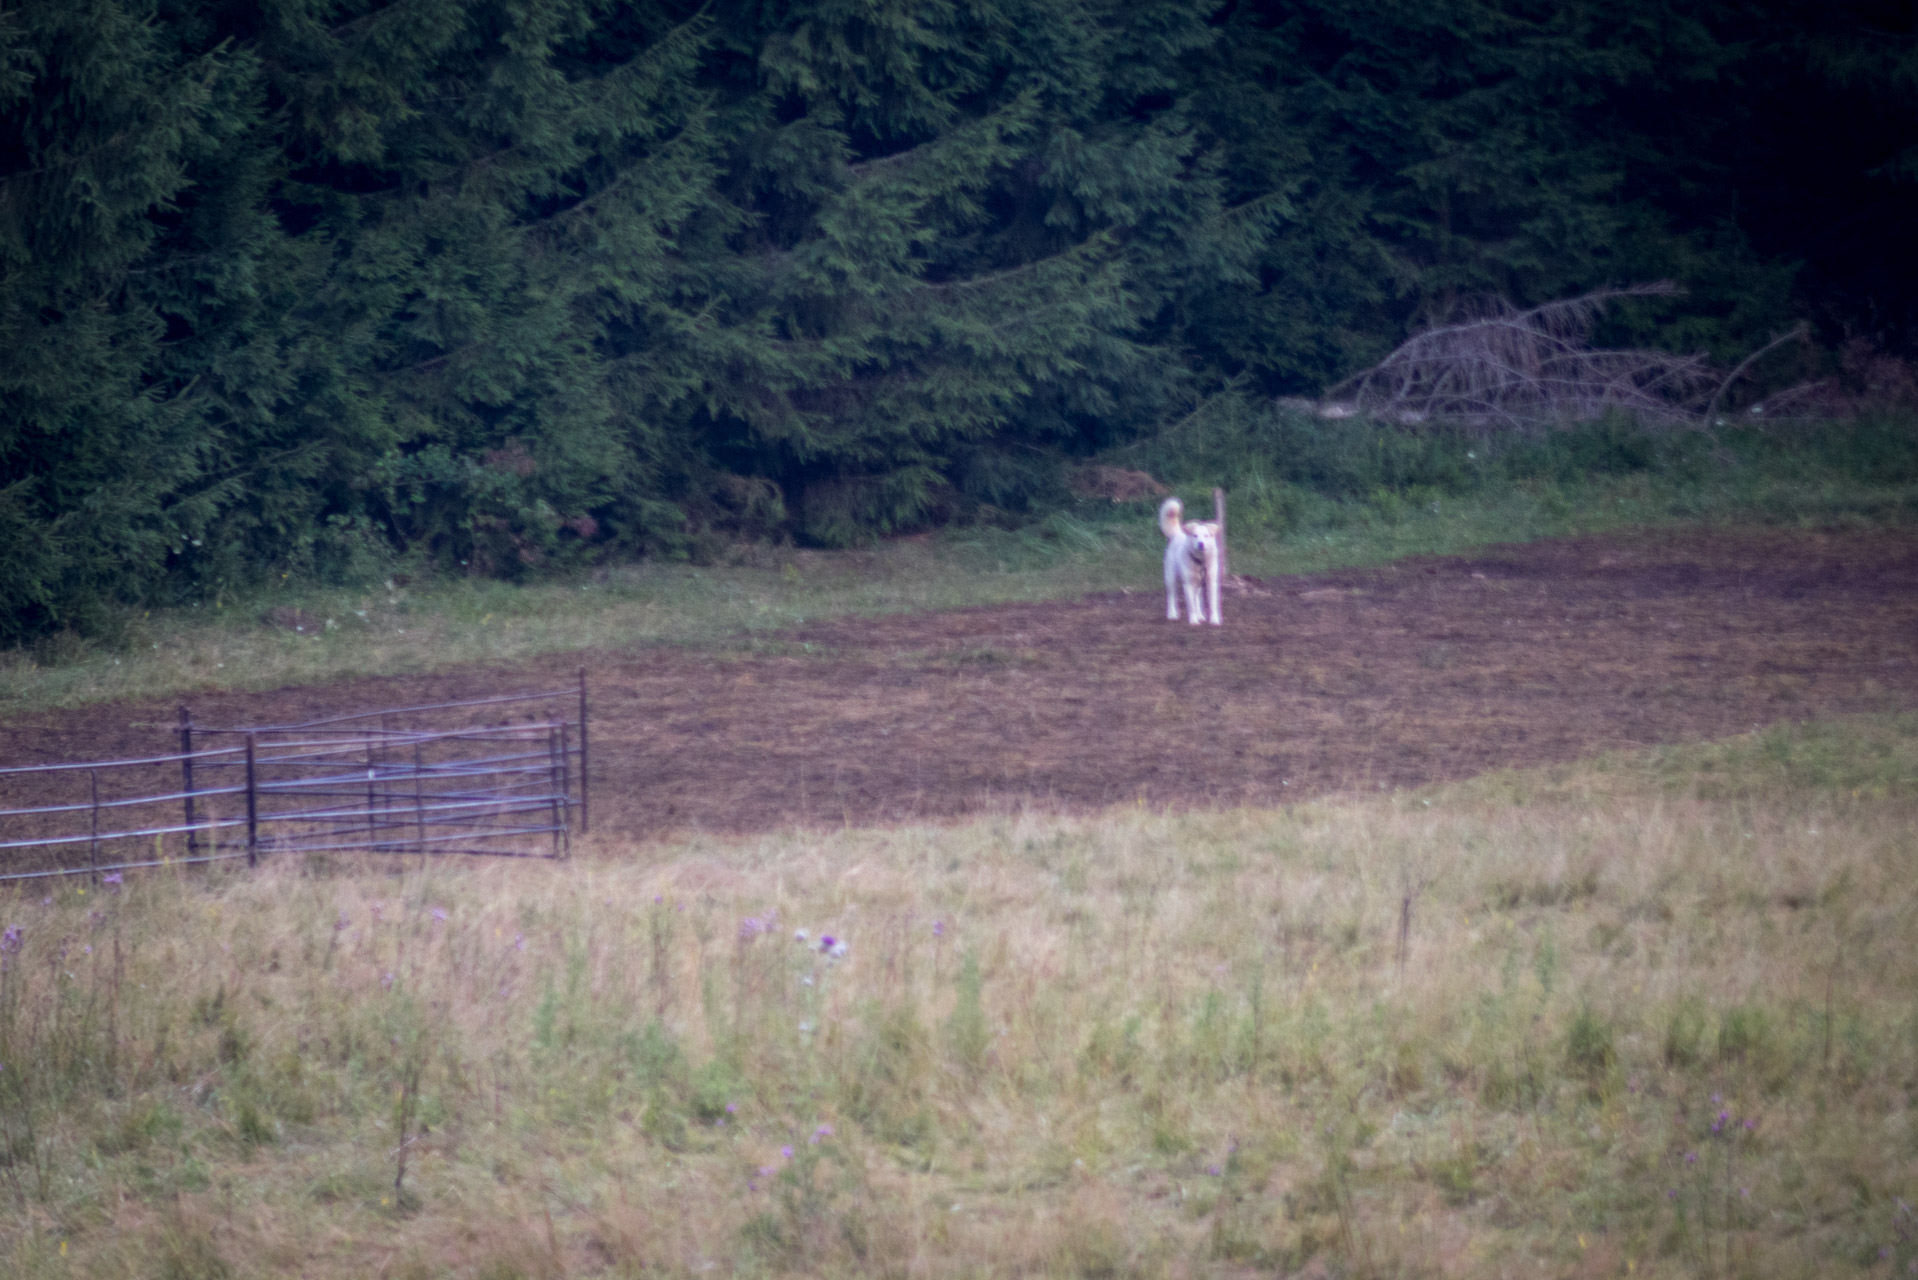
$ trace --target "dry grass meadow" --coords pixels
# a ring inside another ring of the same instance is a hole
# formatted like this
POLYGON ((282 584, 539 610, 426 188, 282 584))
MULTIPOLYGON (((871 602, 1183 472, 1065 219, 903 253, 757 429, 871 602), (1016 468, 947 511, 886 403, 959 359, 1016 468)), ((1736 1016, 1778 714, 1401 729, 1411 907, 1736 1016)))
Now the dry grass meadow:
POLYGON ((0 1273, 16 1277, 524 1277, 664 1275, 1109 1276, 1735 1276, 1906 1275, 1918 1262, 1918 716, 1842 720, 1409 792, 1176 816, 1132 807, 1074 819, 1013 813, 959 824, 583 848, 572 863, 333 864, 12 891, 0 915, 0 1273))

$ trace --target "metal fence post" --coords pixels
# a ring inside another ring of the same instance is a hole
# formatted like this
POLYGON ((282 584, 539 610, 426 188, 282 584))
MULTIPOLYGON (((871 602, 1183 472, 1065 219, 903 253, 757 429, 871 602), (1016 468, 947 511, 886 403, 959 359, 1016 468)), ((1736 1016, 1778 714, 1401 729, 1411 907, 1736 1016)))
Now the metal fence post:
POLYGON ((570 856, 570 742, 569 725, 562 719, 559 725, 559 748, 558 761, 560 769, 560 787, 558 793, 562 801, 561 815, 563 819, 563 846, 565 855, 570 856))
POLYGON ((97 769, 89 769, 89 774, 91 797, 91 820, 89 848, 90 866, 92 870, 91 879, 97 884, 99 878, 98 873, 99 802, 97 777, 98 773, 97 769))
POLYGON ((192 720, 189 709, 184 705, 178 708, 180 748, 182 755, 182 790, 184 794, 184 821, 186 828, 186 846, 189 859, 197 854, 198 844, 195 813, 192 752, 192 720))
POLYGON ((366 760, 367 840, 370 847, 378 848, 376 817, 376 780, 375 739, 369 736, 366 742, 365 756, 366 760))
POLYGON ((580 828, 583 835, 590 830, 588 704, 585 666, 581 665, 578 669, 579 701, 579 726, 581 767, 579 780, 580 798, 580 828))
POLYGON ((549 725, 549 791, 551 802, 553 830, 552 835, 552 857, 557 860, 561 857, 561 840, 565 825, 565 796, 560 790, 562 782, 559 766, 559 748, 560 738, 556 729, 549 725))
POLYGON ((257 867, 257 798, 255 757, 256 753, 256 734, 248 732, 245 741, 245 785, 247 820, 247 856, 250 867, 257 867))
POLYGON ((425 825, 423 795, 423 756, 421 742, 416 738, 413 745, 414 787, 417 846, 417 850, 423 860, 425 856, 425 825))

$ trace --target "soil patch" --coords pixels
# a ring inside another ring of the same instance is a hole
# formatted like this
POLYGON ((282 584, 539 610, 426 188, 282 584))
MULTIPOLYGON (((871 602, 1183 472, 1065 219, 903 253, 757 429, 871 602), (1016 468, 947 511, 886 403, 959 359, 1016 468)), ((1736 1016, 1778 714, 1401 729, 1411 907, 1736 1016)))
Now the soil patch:
MULTIPOLYGON (((1771 722, 1918 707, 1918 537, 1906 531, 1827 533, 1682 530, 1541 543, 1367 570, 1259 581, 1226 600, 1224 629, 1166 623, 1158 587, 1072 601, 834 622, 789 631, 724 652, 667 647, 561 655, 517 666, 188 699, 201 723, 274 723, 354 710, 564 684, 584 661, 593 696, 594 831, 642 837, 692 829, 746 833, 798 824, 871 824, 1031 806, 1067 810, 1124 802, 1179 806, 1283 802, 1339 790, 1406 786, 1622 748, 1732 734, 1771 722)), ((9 725, 0 737, 0 764, 137 755, 171 749, 172 704, 126 703, 9 725)))

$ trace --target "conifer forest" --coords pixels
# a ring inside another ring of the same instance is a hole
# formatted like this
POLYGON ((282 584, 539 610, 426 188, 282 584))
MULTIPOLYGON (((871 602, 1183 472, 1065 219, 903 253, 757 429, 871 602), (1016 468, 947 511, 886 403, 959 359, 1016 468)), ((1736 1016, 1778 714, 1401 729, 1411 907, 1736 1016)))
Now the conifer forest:
POLYGON ((618 556, 694 554, 702 537, 778 538, 824 547, 1045 503, 1069 463, 1159 433, 1215 398, 1312 397, 1374 364, 1420 328, 1498 300, 1517 308, 1653 280, 1677 286, 1606 309, 1596 341, 1705 356, 1725 369, 1801 322, 1811 337, 1735 392, 1819 376, 1849 347, 1908 355, 1918 332, 1918 9, 1905 0, 785 0, 7 0, 0 20, 0 642, 16 643, 130 604, 168 602, 267 577, 341 578, 400 561, 509 578, 618 556))

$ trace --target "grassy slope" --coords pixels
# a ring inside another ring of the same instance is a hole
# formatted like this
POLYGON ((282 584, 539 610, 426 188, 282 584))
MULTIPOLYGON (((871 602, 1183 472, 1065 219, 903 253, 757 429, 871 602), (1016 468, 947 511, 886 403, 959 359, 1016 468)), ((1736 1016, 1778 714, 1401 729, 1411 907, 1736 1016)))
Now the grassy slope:
POLYGON ((570 867, 460 864, 393 875, 341 866, 129 882, 122 890, 38 889, 0 900, 0 924, 20 926, 0 972, 0 1185, 15 1211, 0 1221, 0 1271, 25 1278, 146 1276, 973 1275, 1391 1274, 1420 1275, 1902 1275, 1918 1258, 1918 1132, 1911 1104, 1918 1050, 1918 716, 1777 729, 1737 740, 1276 811, 1001 818, 958 825, 590 850, 570 867), (850 945, 844 960, 819 956, 823 932, 850 945))
MULTIPOLYGON (((583 578, 519 586, 479 581, 444 581, 361 590, 273 589, 141 617, 118 645, 60 644, 0 655, 0 717, 123 697, 160 696, 202 688, 268 688, 361 675, 411 672, 471 662, 506 662, 540 653, 653 643, 712 644, 822 616, 947 608, 1157 584, 1162 545, 1147 506, 1097 505, 1057 513, 1022 531, 972 529, 889 543, 873 550, 823 553, 748 547, 733 564, 703 567, 647 562, 583 578), (311 621, 303 633, 262 624, 265 613, 295 607, 311 621)), ((1259 577, 1379 563, 1408 555, 1457 553, 1488 544, 1685 521, 1825 523, 1909 518, 1918 506, 1914 485, 1853 480, 1809 468, 1741 466, 1699 476, 1650 473, 1499 484, 1458 495, 1380 491, 1367 501, 1335 505, 1265 481, 1256 467, 1241 475, 1234 508, 1233 568, 1259 577)), ((1204 507, 1202 486, 1187 490, 1204 507)))

